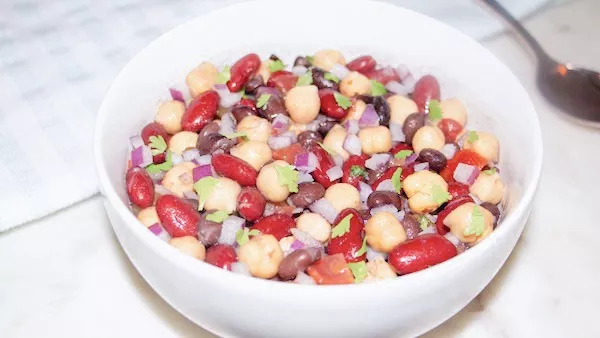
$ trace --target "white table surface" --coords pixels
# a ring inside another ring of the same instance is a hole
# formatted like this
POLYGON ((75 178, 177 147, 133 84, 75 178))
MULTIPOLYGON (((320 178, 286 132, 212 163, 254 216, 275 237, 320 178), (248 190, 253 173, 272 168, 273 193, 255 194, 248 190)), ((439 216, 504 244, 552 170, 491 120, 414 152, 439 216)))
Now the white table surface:
MULTIPOLYGON (((457 315, 429 333, 424 337, 600 337, 600 326, 596 322, 600 307, 600 292, 597 287, 600 276, 600 225, 597 220, 600 159, 597 148, 600 143, 599 131, 574 125, 559 116, 542 98, 535 86, 532 59, 511 35, 502 35, 484 43, 514 71, 530 93, 539 113, 544 135, 545 157, 544 173, 530 221, 514 252, 497 276, 479 296, 457 315)), ((101 197, 95 196, 68 209, 0 235, 0 337, 212 337, 166 304, 145 282, 133 267, 117 242, 104 211, 101 197)), ((527 25, 553 56, 600 69, 600 50, 597 46, 599 27, 597 16, 600 11, 600 0, 579 0, 552 7, 529 21, 527 25)))

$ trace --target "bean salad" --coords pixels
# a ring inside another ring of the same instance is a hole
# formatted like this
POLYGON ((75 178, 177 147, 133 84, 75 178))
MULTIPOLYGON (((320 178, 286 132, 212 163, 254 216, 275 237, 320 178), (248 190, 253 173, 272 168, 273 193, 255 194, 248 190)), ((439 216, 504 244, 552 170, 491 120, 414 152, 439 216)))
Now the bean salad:
POLYGON ((230 66, 217 67, 206 61, 190 71, 185 80, 189 96, 176 89, 169 89, 172 99, 161 103, 152 121, 144 126, 139 135, 132 136, 125 183, 132 210, 142 224, 154 234, 185 254, 221 268, 254 277, 303 284, 346 284, 388 279, 422 270, 445 261, 476 245, 492 233, 501 217, 501 204, 505 189, 497 164, 499 160, 499 141, 491 132, 467 129, 467 108, 458 98, 443 98, 438 80, 431 74, 416 79, 406 66, 393 67, 379 64, 372 56, 365 55, 348 62, 340 51, 326 49, 309 56, 298 56, 291 65, 273 55, 263 60, 256 54, 245 55, 230 66))

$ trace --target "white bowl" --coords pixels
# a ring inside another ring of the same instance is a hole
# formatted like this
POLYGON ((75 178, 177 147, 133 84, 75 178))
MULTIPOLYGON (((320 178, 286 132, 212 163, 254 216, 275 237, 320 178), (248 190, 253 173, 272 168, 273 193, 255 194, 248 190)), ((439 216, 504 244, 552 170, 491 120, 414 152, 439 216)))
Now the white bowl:
POLYGON ((306 0, 292 2, 271 0, 243 3, 215 11, 186 23, 165 34, 139 53, 122 71, 108 92, 100 109, 95 136, 95 155, 102 192, 106 199, 106 208, 116 234, 130 259, 149 284, 172 306, 197 324, 218 335, 228 337, 359 337, 414 336, 430 330, 456 313, 477 295, 492 279, 509 255, 521 233, 529 214, 542 166, 541 132, 534 108, 525 90, 511 72, 489 52, 477 43, 453 29, 432 19, 408 10, 384 3, 353 0, 339 1, 306 0), (168 88, 172 86, 183 88, 186 73, 205 59, 220 64, 231 63, 251 50, 265 58, 273 52, 290 64, 296 55, 310 54, 322 48, 335 48, 344 52, 348 60, 362 54, 372 54, 381 63, 406 64, 418 75, 429 71, 440 79, 443 97, 457 96, 466 102, 469 112, 469 124, 477 129, 494 131, 501 141, 502 174, 508 186, 508 195, 504 203, 508 214, 490 237, 464 254, 426 270, 391 280, 369 284, 334 286, 310 286, 268 281, 241 276, 189 258, 160 240, 139 223, 128 207, 124 183, 128 138, 152 120, 158 101, 168 98, 168 88))

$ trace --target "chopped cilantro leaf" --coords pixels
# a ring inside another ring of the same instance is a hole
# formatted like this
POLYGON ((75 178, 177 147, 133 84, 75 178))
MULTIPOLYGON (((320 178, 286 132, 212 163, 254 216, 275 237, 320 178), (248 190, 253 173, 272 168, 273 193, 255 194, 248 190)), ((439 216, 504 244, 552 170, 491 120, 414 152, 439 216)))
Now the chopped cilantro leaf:
POLYGON ((337 92, 335 92, 334 95, 336 102, 342 109, 347 109, 352 106, 352 103, 350 99, 343 95, 337 92))
POLYGON ((202 210, 206 201, 208 197, 213 191, 219 183, 218 179, 211 176, 206 176, 197 181, 193 186, 199 198, 199 210, 202 210))
POLYGON ((362 245, 360 249, 353 254, 353 257, 358 257, 366 253, 367 251, 367 239, 366 235, 363 239, 362 245))
POLYGON ((271 96, 271 94, 262 94, 258 99, 256 105, 257 108, 262 108, 266 105, 269 100, 271 96))
POLYGON ((439 205, 440 205, 446 202, 451 199, 451 195, 439 185, 435 184, 432 186, 431 193, 431 198, 433 202, 439 205))
POLYGON ((437 120, 442 119, 442 113, 441 106, 439 101, 434 99, 429 101, 428 110, 428 115, 431 120, 437 120))
POLYGON ((306 59, 310 65, 313 65, 313 61, 314 57, 309 55, 308 56, 307 54, 306 59))
POLYGON ((298 186, 299 172, 295 170, 292 166, 288 165, 282 166, 275 165, 275 167, 277 174, 278 183, 282 186, 287 185, 289 192, 298 192, 298 186))
POLYGON ((327 80, 331 81, 335 83, 339 83, 340 79, 335 75, 332 73, 328 72, 324 74, 324 78, 327 80))
POLYGON ((398 193, 399 195, 402 186, 401 177, 402 172, 402 168, 398 168, 394 173, 392 176, 391 180, 397 194, 398 193))
POLYGON ((150 136, 149 139, 149 146, 151 147, 151 151, 152 155, 156 155, 164 153, 166 151, 167 147, 166 140, 165 142, 164 138, 160 135, 156 136, 150 136))
POLYGON ((350 269, 352 272, 355 278, 354 283, 361 283, 367 277, 368 271, 365 261, 362 261, 354 263, 349 263, 347 264, 350 269))
POLYGON ((276 60, 270 62, 268 67, 270 72, 273 73, 277 71, 282 70, 286 67, 285 66, 281 60, 276 60))
POLYGON ((397 153, 396 153, 394 157, 398 159, 404 159, 411 155, 414 152, 410 150, 401 150, 397 153))
POLYGON ((226 65, 223 68, 223 70, 217 74, 216 80, 216 84, 223 84, 227 83, 230 79, 230 66, 226 65))
POLYGON ((224 136, 229 139, 234 139, 239 137, 243 139, 248 139, 247 134, 247 132, 243 131, 239 132, 236 132, 228 134, 221 134, 224 136))
POLYGON ((430 225, 431 227, 432 223, 426 216, 422 215, 421 214, 418 218, 418 220, 421 230, 426 230, 430 225))
POLYGON ((248 242, 250 236, 257 236, 261 234, 260 230, 255 229, 249 230, 250 229, 245 227, 241 229, 239 229, 236 233, 236 242, 237 242, 239 246, 241 246, 248 242))
POLYGON ((469 131, 467 141, 471 143, 472 143, 478 140, 479 139, 478 135, 476 131, 469 131))
POLYGON ((485 174, 488 175, 492 175, 496 174, 497 171, 495 167, 487 170, 481 171, 485 174))
POLYGON ((350 169, 350 175, 354 177, 365 176, 366 176, 367 173, 365 169, 360 166, 356 165, 352 165, 350 169))
POLYGON ((352 219, 353 215, 354 214, 349 214, 340 221, 336 226, 332 228, 331 237, 332 238, 334 238, 342 236, 350 231, 350 220, 352 219))
POLYGON ((218 223, 222 223, 225 219, 229 217, 228 213, 224 211, 219 210, 215 212, 207 215, 206 218, 207 220, 218 223))
POLYGON ((371 80, 371 95, 374 96, 381 96, 386 94, 387 92, 384 85, 381 83, 377 81, 373 80, 371 80))
POLYGON ((158 164, 152 164, 147 167, 146 168, 147 172, 153 174, 159 173, 161 171, 165 171, 165 172, 169 170, 173 167, 172 162, 172 153, 169 151, 167 151, 166 159, 164 163, 158 164))
POLYGON ((312 71, 309 70, 298 78, 296 85, 297 86, 304 86, 311 85, 313 81, 312 78, 312 71))
POLYGON ((484 216, 479 206, 475 205, 472 212, 470 225, 464 230, 464 235, 467 236, 473 235, 480 236, 484 232, 485 228, 484 220, 484 216))

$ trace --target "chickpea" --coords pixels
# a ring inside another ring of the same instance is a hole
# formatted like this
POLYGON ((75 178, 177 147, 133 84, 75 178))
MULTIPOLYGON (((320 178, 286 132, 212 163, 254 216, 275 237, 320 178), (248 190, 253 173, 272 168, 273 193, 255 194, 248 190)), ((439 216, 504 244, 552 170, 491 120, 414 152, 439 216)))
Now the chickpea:
POLYGON ((262 62, 257 72, 257 75, 260 75, 262 78, 264 83, 266 83, 269 78, 271 74, 269 67, 273 60, 267 59, 269 60, 262 61, 262 62))
POLYGON ((174 153, 181 155, 185 150, 191 148, 195 148, 198 138, 198 134, 193 132, 187 131, 180 131, 171 137, 169 141, 169 150, 174 153))
POLYGON ((375 127, 370 127, 364 128, 359 131, 358 135, 361 141, 362 151, 363 153, 371 155, 376 153, 380 153, 387 152, 392 148, 392 139, 390 130, 384 126, 379 126, 375 127))
POLYGON ((178 237, 170 239, 169 242, 170 245, 176 248, 183 253, 199 260, 204 260, 205 258, 206 250, 203 244, 194 237, 192 236, 186 236, 182 237, 178 237))
POLYGON ((469 142, 467 138, 463 145, 464 149, 471 149, 484 158, 489 161, 496 163, 498 162, 499 154, 499 141, 492 133, 477 131, 477 139, 473 142, 469 142))
POLYGON ((193 169, 197 166, 191 162, 182 162, 172 167, 165 175, 161 183, 166 188, 170 191, 175 195, 181 198, 184 197, 184 192, 188 191, 192 193, 194 184, 193 177, 193 169))
POLYGON ((353 186, 349 184, 345 183, 338 183, 331 186, 326 190, 324 198, 329 201, 338 213, 347 208, 360 209, 360 195, 357 189, 353 186))
POLYGON ((341 155, 345 162, 349 158, 350 154, 343 148, 343 144, 347 136, 347 132, 343 126, 336 124, 327 134, 323 141, 323 144, 340 155, 341 155))
POLYGON ((209 90, 215 85, 218 72, 217 68, 213 64, 209 62, 204 62, 189 72, 186 78, 186 83, 189 88, 190 96, 195 97, 201 93, 209 90))
POLYGON ((367 276, 364 281, 373 281, 380 280, 389 279, 397 277, 396 273, 395 273, 391 267, 383 258, 378 258, 373 261, 369 261, 366 265, 367 267, 367 276))
POLYGON ((441 150, 445 144, 445 137, 442 131, 436 127, 426 125, 418 129, 414 135, 412 141, 414 152, 418 154, 422 149, 429 148, 437 150, 441 150))
POLYGON ((283 252, 286 253, 290 251, 291 249, 291 247, 292 243, 297 239, 293 236, 287 236, 279 240, 279 244, 283 252))
POLYGON ((137 217, 140 222, 147 227, 149 227, 154 224, 156 223, 160 223, 160 221, 157 214, 155 206, 151 206, 143 209, 138 213, 137 217))
POLYGON ((204 205, 204 210, 219 210, 227 212, 229 214, 233 213, 237 208, 237 200, 241 190, 240 184, 228 178, 220 177, 217 184, 214 189, 207 198, 204 205))
POLYGON ((482 172, 471 186, 470 185, 469 191, 483 202, 486 202, 494 204, 498 204, 502 199, 504 195, 504 185, 498 173, 490 175, 483 173, 482 172))
POLYGON ((317 52, 313 55, 312 65, 318 68, 320 68, 326 71, 330 71, 335 64, 345 65, 346 63, 345 59, 342 53, 336 50, 329 49, 325 49, 317 52))
POLYGON ((419 111, 419 110, 415 102, 409 98, 405 97, 401 95, 393 95, 388 98, 387 101, 390 107, 390 122, 398 124, 402 126, 408 115, 419 111))
POLYGON ((473 203, 469 202, 458 207, 447 215, 443 222, 451 231, 458 238, 465 243, 477 243, 479 242, 491 234, 493 230, 493 215, 488 210, 473 203), (471 225, 473 212, 476 206, 483 216, 484 222, 484 231, 479 235, 475 234, 465 235, 465 230, 471 225))
POLYGON ((367 94, 371 91, 371 82, 367 77, 360 73, 353 71, 348 74, 340 83, 340 92, 344 95, 348 97, 367 94))
POLYGON ((174 100, 170 100, 161 104, 158 109, 157 113, 155 117, 155 121, 164 127, 166 131, 170 134, 174 134, 179 132, 182 130, 181 121, 182 117, 185 112, 185 106, 183 102, 178 101, 174 100))
POLYGON ((356 100, 350 108, 349 107, 348 113, 344 121, 349 120, 359 120, 361 117, 363 113, 366 108, 366 104, 364 101, 360 100, 356 100))
POLYGON ((284 255, 279 243, 275 237, 271 235, 259 235, 254 237, 240 247, 238 255, 238 260, 247 264, 251 274, 256 277, 267 279, 274 277, 277 274, 279 266, 282 260, 284 255))
POLYGON ((395 247, 407 239, 406 233, 402 225, 394 215, 388 212, 378 212, 369 219, 366 223, 365 228, 367 242, 375 251, 388 253, 395 247))
POLYGON ((330 236, 331 230, 331 224, 320 215, 316 213, 305 213, 296 218, 296 227, 301 230, 307 233, 315 239, 324 243, 328 241, 330 236))
POLYGON ((410 209, 417 214, 422 214, 436 210, 441 204, 434 201, 433 202, 432 195, 433 186, 439 186, 444 192, 448 192, 448 183, 438 174, 430 171, 425 170, 414 173, 405 178, 402 186, 404 191, 409 199, 408 201, 410 209))
POLYGON ((308 86, 298 86, 291 89, 285 97, 285 106, 292 120, 297 123, 306 124, 312 122, 317 116, 320 110, 320 101, 318 93, 318 88, 313 85, 308 86))
POLYGON ((286 185, 280 185, 278 179, 278 174, 275 166, 290 166, 287 162, 281 160, 277 160, 263 167, 258 174, 256 186, 267 200, 273 202, 281 202, 286 200, 290 193, 286 185))
POLYGON ((271 123, 267 120, 254 115, 249 115, 251 116, 247 116, 240 121, 237 126, 237 132, 246 132, 247 138, 251 141, 257 141, 265 143, 267 142, 271 134, 271 123))
POLYGON ((243 160, 250 164, 255 170, 259 171, 263 165, 271 160, 272 156, 272 151, 270 147, 266 143, 257 141, 246 141, 238 145, 230 150, 230 154, 243 160))
POLYGON ((464 127, 467 121, 467 112, 465 107, 461 101, 455 98, 443 100, 440 104, 441 109, 442 113, 442 118, 447 119, 451 119, 459 123, 464 127))

